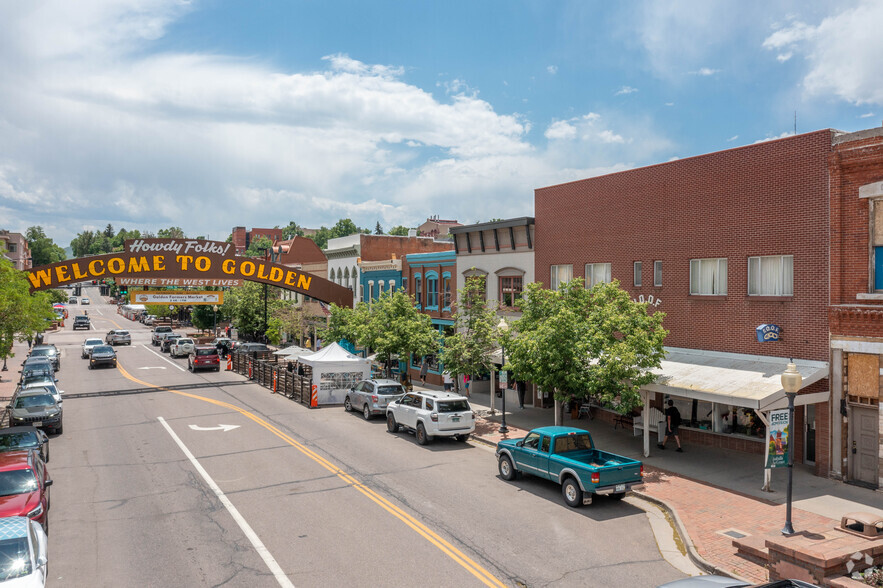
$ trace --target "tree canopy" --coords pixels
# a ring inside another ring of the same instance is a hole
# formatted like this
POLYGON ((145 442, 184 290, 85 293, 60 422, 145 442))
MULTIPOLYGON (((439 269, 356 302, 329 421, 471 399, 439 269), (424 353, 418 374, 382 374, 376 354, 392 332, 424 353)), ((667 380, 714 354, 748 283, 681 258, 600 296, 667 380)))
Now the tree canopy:
POLYGON ((46 236, 45 232, 41 226, 32 226, 27 229, 26 236, 32 259, 32 266, 39 266, 66 260, 66 255, 64 249, 54 243, 52 239, 46 236))
POLYGON ((459 290, 457 311, 454 315, 455 325, 455 332, 445 338, 444 348, 441 355, 441 359, 446 371, 453 375, 467 374, 472 375, 486 373, 493 369, 491 352, 499 346, 497 335, 497 326, 499 319, 494 308, 490 307, 485 299, 485 279, 481 277, 468 277, 464 288, 459 290))
POLYGON ((3 255, 6 249, 0 246, 0 360, 12 357, 12 348, 15 339, 25 340, 44 330, 48 320, 54 318, 49 294, 45 292, 30 293, 29 288, 30 284, 24 272, 15 270, 11 262, 3 255))
POLYGON ((627 292, 621 289, 618 282, 598 284, 590 289, 585 289, 580 278, 560 286, 558 291, 544 289, 537 283, 528 284, 521 306, 522 316, 513 323, 506 344, 507 369, 513 369, 520 377, 531 380, 545 390, 554 391, 556 400, 595 398, 625 415, 641 404, 639 388, 656 380, 650 369, 659 367, 664 356, 663 343, 667 332, 662 326, 664 312, 649 314, 647 304, 632 301, 627 292))
POLYGON ((408 234, 409 228, 401 225, 393 227, 389 232, 388 235, 399 236, 407 236, 408 234))

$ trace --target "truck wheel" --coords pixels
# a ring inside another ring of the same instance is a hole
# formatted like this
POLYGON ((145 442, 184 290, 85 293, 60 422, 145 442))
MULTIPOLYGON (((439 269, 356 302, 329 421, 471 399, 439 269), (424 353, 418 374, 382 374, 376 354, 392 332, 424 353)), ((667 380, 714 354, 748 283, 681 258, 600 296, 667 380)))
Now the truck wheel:
POLYGON ((566 504, 572 508, 576 508, 582 505, 582 490, 573 478, 567 478, 562 485, 562 493, 566 504))
POLYGON ((498 464, 498 469, 502 478, 507 481, 513 481, 516 477, 516 471, 510 458, 506 455, 502 455, 499 459, 498 464))
POLYGON ((396 421, 394 415, 390 413, 387 416, 387 428, 390 433, 398 433, 399 426, 396 421))
POLYGON ((416 436, 418 444, 423 445, 427 445, 432 442, 432 437, 427 434, 423 423, 418 423, 416 430, 416 436))

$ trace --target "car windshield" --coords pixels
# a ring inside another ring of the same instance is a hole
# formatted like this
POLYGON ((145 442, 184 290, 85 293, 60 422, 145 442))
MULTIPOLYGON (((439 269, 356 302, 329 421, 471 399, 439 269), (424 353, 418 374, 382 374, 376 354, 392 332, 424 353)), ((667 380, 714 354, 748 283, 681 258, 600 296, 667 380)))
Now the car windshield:
POLYGON ((8 496, 32 492, 37 489, 37 481, 31 469, 21 469, 15 470, 0 472, 0 496, 8 496))
POLYGON ((86 346, 91 346, 102 345, 104 342, 100 339, 95 338, 97 339, 87 339, 84 344, 86 346))
POLYGON ((57 388, 54 382, 51 382, 47 380, 30 380, 22 385, 22 389, 31 390, 37 388, 44 388, 47 392, 55 394, 57 393, 57 388))
POLYGON ((22 408, 47 406, 55 406, 55 399, 49 394, 44 394, 24 395, 17 398, 15 402, 14 408, 22 408))
POLYGON ((0 434, 0 451, 5 451, 15 449, 39 447, 39 443, 37 439, 36 430, 34 432, 12 433, 0 434))
POLYGON ((128 331, 119 330, 121 331, 116 331, 116 335, 126 336, 130 335, 128 331))
POLYGON ((470 411, 471 410, 467 400, 450 400, 448 401, 438 401, 438 412, 444 413, 470 411))
POLYGON ((106 353, 115 353, 112 347, 105 345, 99 345, 94 347, 92 351, 93 355, 97 354, 106 353))
POLYGON ((32 378, 37 375, 45 376, 47 375, 52 376, 52 369, 48 365, 29 365, 25 366, 22 372, 24 378, 32 378))
POLYGON ((206 356, 217 355, 217 350, 215 349, 196 349, 195 352, 197 356, 206 356))
POLYGON ((381 395, 399 395, 404 394, 404 390, 402 386, 398 385, 389 385, 385 386, 379 386, 377 389, 377 393, 381 395))
POLYGON ((54 350, 50 348, 42 348, 38 349, 34 349, 31 353, 31 357, 38 356, 42 356, 47 357, 55 354, 54 350))
POLYGON ((7 539, 0 541, 0 581, 5 581, 26 576, 32 573, 31 561, 29 551, 28 541, 26 537, 19 537, 17 538, 7 539))

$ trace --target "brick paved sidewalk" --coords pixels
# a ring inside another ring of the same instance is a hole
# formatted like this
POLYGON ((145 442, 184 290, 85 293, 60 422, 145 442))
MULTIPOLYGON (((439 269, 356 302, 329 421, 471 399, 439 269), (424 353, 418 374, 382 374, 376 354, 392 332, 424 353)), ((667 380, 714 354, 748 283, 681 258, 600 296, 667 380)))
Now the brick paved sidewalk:
MULTIPOLYGON (((746 536, 760 536, 780 532, 785 520, 785 506, 744 495, 703 482, 645 465, 644 487, 634 494, 663 502, 679 516, 690 542, 701 557, 722 571, 755 583, 768 581, 768 574, 765 567, 737 555, 737 548, 732 544, 735 537, 722 534, 730 530, 746 536)), ((499 416, 492 416, 480 411, 477 416, 475 439, 493 445, 503 438, 521 438, 528 434, 526 430, 508 426, 509 433, 499 434, 499 416)), ((792 519, 795 530, 836 526, 839 522, 793 507, 792 519)))

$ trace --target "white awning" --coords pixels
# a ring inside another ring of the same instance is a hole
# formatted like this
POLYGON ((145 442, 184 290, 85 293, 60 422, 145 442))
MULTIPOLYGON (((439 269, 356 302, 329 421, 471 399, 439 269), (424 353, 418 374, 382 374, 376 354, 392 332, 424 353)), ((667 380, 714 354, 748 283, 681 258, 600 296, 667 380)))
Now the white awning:
MULTIPOLYGON (((759 410, 768 410, 786 396, 781 384, 781 375, 790 360, 785 358, 749 355, 666 347, 666 355, 659 370, 653 370, 660 375, 656 382, 643 387, 648 391, 759 410)), ((795 359, 794 363, 803 377, 802 388, 828 377, 828 362, 795 359)), ((826 398, 814 396, 814 402, 823 402, 826 398)))

